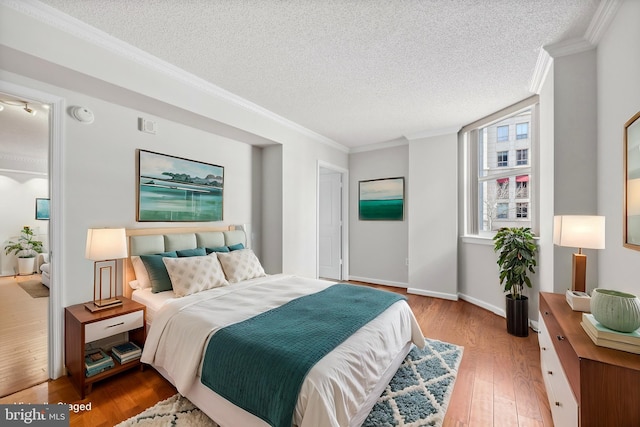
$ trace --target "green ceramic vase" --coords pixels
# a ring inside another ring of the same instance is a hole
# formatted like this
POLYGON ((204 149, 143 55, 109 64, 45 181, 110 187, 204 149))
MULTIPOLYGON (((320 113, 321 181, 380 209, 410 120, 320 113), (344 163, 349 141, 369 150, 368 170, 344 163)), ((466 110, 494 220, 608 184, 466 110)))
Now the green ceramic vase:
POLYGON ((621 332, 630 332, 634 331, 640 327, 640 300, 634 295, 618 291, 595 288, 592 294, 590 304, 591 312, 596 320, 604 326, 610 329, 621 332))

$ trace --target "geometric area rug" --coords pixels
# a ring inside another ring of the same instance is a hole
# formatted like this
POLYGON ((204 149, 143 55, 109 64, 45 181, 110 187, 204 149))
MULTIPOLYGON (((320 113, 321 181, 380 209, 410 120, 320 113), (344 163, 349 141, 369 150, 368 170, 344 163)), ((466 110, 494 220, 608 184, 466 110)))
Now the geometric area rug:
MULTIPOLYGON (((462 357, 463 347, 440 341, 425 338, 426 346, 422 349, 413 347, 364 422, 363 427, 416 427, 433 426, 438 427, 442 425, 462 357)), ((116 427, 168 426, 187 427, 217 427, 216 423, 211 420, 188 400, 180 395, 176 394, 139 414, 117 425, 116 427)))

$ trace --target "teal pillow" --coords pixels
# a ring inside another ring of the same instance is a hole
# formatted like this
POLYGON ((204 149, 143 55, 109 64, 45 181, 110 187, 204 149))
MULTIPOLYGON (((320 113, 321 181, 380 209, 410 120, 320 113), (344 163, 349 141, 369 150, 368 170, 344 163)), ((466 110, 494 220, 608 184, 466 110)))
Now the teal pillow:
POLYGON ((209 248, 205 248, 207 254, 209 254, 215 252, 228 252, 230 251, 228 247, 227 246, 223 246, 221 247, 209 248))
POLYGON ((206 251, 204 247, 199 247, 199 248, 180 250, 176 251, 178 257, 184 257, 201 256, 205 256, 207 255, 206 251))
POLYGON ((177 258, 177 253, 173 251, 158 254, 146 255, 141 255, 140 257, 143 262, 148 273, 153 293, 157 293, 163 291, 172 290, 172 286, 166 267, 161 259, 165 257, 177 258))
POLYGON ((228 246, 229 250, 231 251, 240 250, 245 248, 243 244, 241 243, 237 243, 239 244, 236 244, 228 246))

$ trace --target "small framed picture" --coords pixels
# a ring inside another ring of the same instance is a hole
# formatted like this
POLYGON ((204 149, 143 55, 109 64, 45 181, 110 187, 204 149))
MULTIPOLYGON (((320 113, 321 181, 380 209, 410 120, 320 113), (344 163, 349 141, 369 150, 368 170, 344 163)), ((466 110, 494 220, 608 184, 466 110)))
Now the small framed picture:
POLYGON ((50 199, 46 198, 36 198, 35 211, 35 220, 50 220, 50 199))

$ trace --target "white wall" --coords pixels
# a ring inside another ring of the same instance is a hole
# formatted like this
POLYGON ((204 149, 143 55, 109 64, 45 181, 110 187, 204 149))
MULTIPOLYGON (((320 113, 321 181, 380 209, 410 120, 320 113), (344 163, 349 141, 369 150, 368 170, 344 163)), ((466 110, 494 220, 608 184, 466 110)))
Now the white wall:
POLYGON ((3 202, 0 224, 0 276, 16 274, 17 260, 14 254, 6 255, 4 248, 9 241, 16 241, 20 236, 20 230, 26 225, 33 227, 37 240, 43 241, 45 250, 48 249, 48 220, 35 220, 35 198, 48 198, 49 190, 49 182, 47 177, 28 173, 0 172, 0 192, 3 202))
POLYGON ((409 168, 411 183, 408 194, 409 206, 409 292, 457 300, 458 287, 457 280, 457 252, 458 232, 457 228, 458 150, 457 133, 427 137, 410 141, 409 150, 409 168))
POLYGON ((640 1, 627 1, 622 3, 612 24, 599 44, 597 52, 598 110, 597 128, 598 180, 598 207, 599 213, 606 216, 606 249, 599 251, 598 287, 615 289, 640 295, 640 283, 639 276, 640 252, 623 247, 623 131, 624 123, 640 110, 640 51, 638 44, 640 37, 640 1))
MULTIPOLYGON (((554 172, 553 187, 554 191, 553 212, 541 212, 541 216, 547 220, 554 215, 574 214, 579 215, 598 215, 597 192, 597 140, 596 49, 555 58, 553 67, 554 149, 553 158, 554 172)), ((554 249, 554 291, 563 293, 571 287, 572 273, 572 254, 577 252, 577 248, 556 247, 554 249)), ((588 257, 586 283, 587 291, 597 286, 597 268, 599 251, 588 249, 582 250, 588 257)))
POLYGON ((394 147, 351 154, 349 161, 350 188, 349 239, 350 252, 349 271, 351 279, 403 287, 409 287, 408 268, 406 262, 409 257, 408 229, 410 219, 409 210, 413 203, 410 193, 413 179, 409 174, 409 144, 394 147), (359 181, 395 177, 405 177, 405 215, 403 221, 360 221, 358 211, 359 181))

